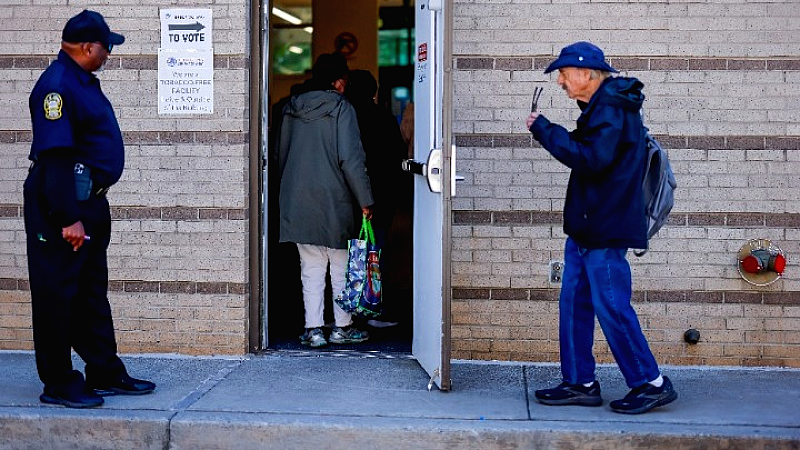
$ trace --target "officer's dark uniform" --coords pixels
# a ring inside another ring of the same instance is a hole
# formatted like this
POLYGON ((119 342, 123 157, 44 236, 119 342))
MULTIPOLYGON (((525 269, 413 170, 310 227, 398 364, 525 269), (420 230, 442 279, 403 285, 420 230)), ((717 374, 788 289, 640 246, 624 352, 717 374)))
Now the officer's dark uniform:
POLYGON ((80 66, 64 50, 41 76, 30 95, 29 102, 33 128, 33 141, 29 158, 33 162, 24 186, 24 209, 35 349, 38 372, 45 386, 45 395, 68 397, 69 391, 81 393, 85 389, 83 375, 72 368, 71 347, 86 363, 86 382, 113 385, 122 377, 129 380, 125 367, 118 356, 107 290, 108 281, 107 250, 110 241, 111 221, 106 192, 121 176, 124 164, 124 147, 122 135, 111 104, 101 90, 99 80, 80 66), (89 239, 76 251, 62 236, 62 228, 81 222, 89 239), (91 181, 91 188, 84 183, 84 195, 76 191, 76 180, 87 174, 83 181, 91 181))

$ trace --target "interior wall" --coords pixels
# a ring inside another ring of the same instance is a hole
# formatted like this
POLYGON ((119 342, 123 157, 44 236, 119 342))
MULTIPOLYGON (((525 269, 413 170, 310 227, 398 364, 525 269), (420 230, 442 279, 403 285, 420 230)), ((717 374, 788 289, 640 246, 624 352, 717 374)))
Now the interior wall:
POLYGON ((341 49, 347 58, 350 69, 360 69, 369 70, 377 79, 378 33, 378 3, 374 0, 351 0, 345 1, 313 0, 314 15, 312 45, 314 58, 323 53, 328 53, 339 50, 335 44, 338 36, 344 33, 350 33, 355 37, 357 45, 347 47, 341 49), (352 53, 348 53, 352 47, 352 53))
MULTIPOLYGON (((350 69, 361 69, 368 70, 378 79, 378 14, 379 4, 374 0, 355 0, 344 2, 336 2, 324 0, 316 0, 312 3, 314 10, 313 15, 312 62, 322 53, 329 53, 336 50, 336 37, 343 33, 351 33, 356 37, 357 47, 352 54, 346 55, 350 69)), ((270 102, 273 103, 289 95, 291 86, 302 82, 310 77, 310 73, 294 75, 273 75, 270 86, 270 102)))

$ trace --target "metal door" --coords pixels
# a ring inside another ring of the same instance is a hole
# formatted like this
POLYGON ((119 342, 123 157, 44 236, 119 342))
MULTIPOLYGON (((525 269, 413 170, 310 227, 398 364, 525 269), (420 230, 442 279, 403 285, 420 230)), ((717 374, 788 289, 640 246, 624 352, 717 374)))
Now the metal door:
POLYGON ((419 176, 415 176, 413 223, 413 278, 414 326, 411 352, 431 377, 429 389, 435 384, 442 390, 450 390, 450 203, 452 180, 452 156, 449 133, 450 115, 449 70, 451 58, 444 39, 449 29, 451 0, 416 0, 416 61, 414 87, 415 123, 414 160, 426 162, 424 167, 417 163, 419 176))

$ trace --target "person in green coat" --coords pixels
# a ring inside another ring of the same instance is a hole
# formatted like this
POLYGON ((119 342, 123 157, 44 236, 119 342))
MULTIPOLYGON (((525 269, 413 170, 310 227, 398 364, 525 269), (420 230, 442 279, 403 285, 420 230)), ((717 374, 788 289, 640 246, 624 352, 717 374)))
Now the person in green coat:
POLYGON ((322 329, 324 325, 324 306, 325 276, 330 266, 332 292, 334 296, 343 292, 348 260, 347 243, 357 232, 354 211, 360 208, 363 215, 371 219, 373 198, 355 110, 342 94, 347 84, 348 70, 345 58, 339 54, 322 54, 312 67, 312 78, 304 84, 302 93, 295 95, 283 109, 280 127, 278 131, 276 156, 280 181, 279 204, 279 241, 296 243, 298 249, 305 314, 305 332, 300 337, 302 344, 314 347, 326 346, 328 342, 339 344, 356 343, 368 340, 368 334, 352 326, 352 316, 333 302, 335 325, 327 341, 322 329))

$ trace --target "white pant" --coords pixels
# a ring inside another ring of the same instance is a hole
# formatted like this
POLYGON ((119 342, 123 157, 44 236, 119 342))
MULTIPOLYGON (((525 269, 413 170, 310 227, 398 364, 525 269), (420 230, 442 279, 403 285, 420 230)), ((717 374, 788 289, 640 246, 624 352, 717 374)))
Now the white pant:
MULTIPOLYGON (((334 299, 341 294, 344 288, 348 261, 348 251, 344 249, 335 249, 317 245, 297 244, 301 268, 301 278, 304 304, 305 308, 305 328, 316 328, 324 326, 324 295, 326 284, 325 277, 330 263, 331 282, 334 299)), ((351 315, 343 310, 333 301, 333 310, 336 327, 345 327, 352 324, 351 315)))

